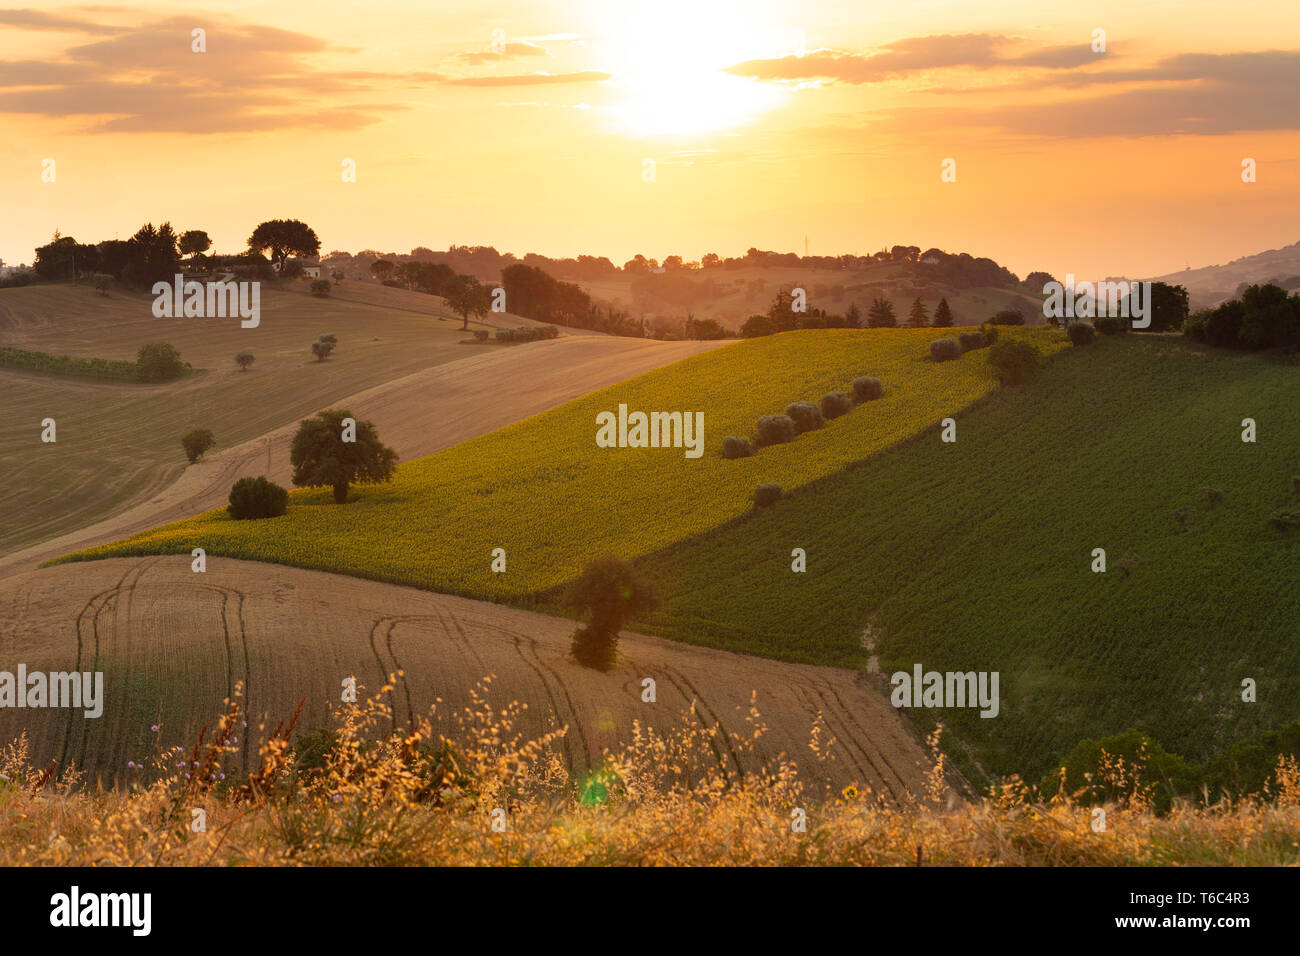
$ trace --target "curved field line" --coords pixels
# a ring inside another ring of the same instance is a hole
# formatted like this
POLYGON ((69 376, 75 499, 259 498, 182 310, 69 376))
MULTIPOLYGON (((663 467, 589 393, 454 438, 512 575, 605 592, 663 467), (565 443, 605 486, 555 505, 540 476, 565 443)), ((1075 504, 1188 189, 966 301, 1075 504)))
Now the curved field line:
POLYGON ((745 769, 735 750, 730 736, 717 713, 707 702, 704 697, 685 675, 674 668, 669 667, 665 669, 677 676, 690 690, 695 699, 698 700, 701 710, 706 717, 711 717, 717 730, 717 736, 721 737, 724 745, 736 767, 740 783, 744 782, 746 774, 745 769))
MULTIPOLYGON (((872 740, 871 736, 857 718, 852 708, 846 705, 832 685, 824 679, 820 679, 816 682, 832 697, 842 712, 841 721, 846 725, 851 724, 860 732, 854 734, 852 738, 853 742, 877 771, 876 764, 863 742, 872 740)), ((877 748, 877 755, 884 766, 894 778, 901 789, 901 794, 893 794, 893 789, 882 773, 881 778, 896 800, 911 793, 902 776, 889 760, 884 748, 877 748)))

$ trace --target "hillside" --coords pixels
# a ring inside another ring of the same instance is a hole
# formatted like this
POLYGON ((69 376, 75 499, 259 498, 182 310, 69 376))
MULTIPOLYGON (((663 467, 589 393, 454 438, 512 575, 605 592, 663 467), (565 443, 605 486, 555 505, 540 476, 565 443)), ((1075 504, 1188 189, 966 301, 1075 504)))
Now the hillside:
POLYGON ((989 772, 1040 774, 1079 740, 1139 727, 1176 752, 1198 760, 1220 745, 1293 720, 1299 688, 1300 549, 1266 524, 1269 514, 1293 499, 1292 476, 1300 472, 1300 415, 1294 362, 1195 348, 1172 336, 1128 336, 1065 352, 1023 387, 1001 391, 959 420, 957 443, 942 445, 934 431, 815 484, 767 511, 663 550, 638 562, 664 604, 636 625, 681 640, 805 661, 861 660, 863 629, 871 624, 882 669, 990 670, 1001 672, 1002 709, 997 719, 981 719, 970 709, 941 714, 989 772), (789 573, 791 547, 807 549, 808 573, 789 573), (1241 420, 1249 415, 1259 423, 1258 443, 1241 442, 1241 420), (1241 703, 1242 679, 1257 681, 1258 703, 1241 703), (1091 573, 1092 550, 1106 549, 1108 571, 1091 573), (1204 487, 1224 491, 1225 503, 1211 508, 1204 487), (1138 560, 1129 577, 1118 566, 1128 553, 1138 560), (1174 515, 1188 509, 1186 532, 1174 515))
MULTIPOLYGON (((330 404, 350 399, 388 426, 384 434, 404 457, 414 457, 511 422, 596 388, 711 346, 587 336, 509 347, 467 345, 460 321, 419 314, 405 306, 434 298, 376 285, 354 299, 318 298, 264 286, 260 326, 244 330, 237 319, 159 319, 152 316, 150 296, 118 292, 103 298, 86 285, 57 284, 0 290, 0 345, 59 354, 133 360, 139 345, 168 340, 198 372, 175 382, 148 385, 70 378, 0 369, 0 399, 9 410, 0 426, 0 465, 11 478, 9 504, 23 520, 0 525, 0 555, 76 532, 63 551, 89 543, 80 532, 110 516, 143 508, 128 525, 99 530, 98 542, 223 503, 235 476, 267 473, 265 437, 330 404), (204 463, 187 468, 179 437, 195 426, 211 429, 218 443, 204 463), (325 363, 314 360, 308 346, 324 331, 336 334, 340 345, 325 363), (358 394, 447 364, 459 363, 455 374, 409 378, 403 386, 370 396, 358 394), (41 444, 39 423, 48 416, 57 421, 58 442, 41 444), (257 360, 243 373, 232 359, 239 350, 252 350, 257 360), (365 300, 374 289, 390 294, 385 304, 365 300), (158 498, 185 510, 158 510, 158 498)), ((283 455, 274 474, 286 479, 283 455)), ((275 434, 271 444, 287 443, 286 434, 275 434)), ((528 321, 509 316, 511 326, 528 321)))
POLYGON ((1192 311, 1212 307, 1234 297, 1240 285, 1272 282, 1288 289, 1300 288, 1300 241, 1289 246, 1242 257, 1225 264, 1183 270, 1154 278, 1154 280, 1183 285, 1189 291, 1189 303, 1192 311))
POLYGON ((921 793, 928 757, 886 702, 863 687, 851 671, 786 665, 625 633, 621 667, 602 675, 569 660, 570 621, 408 588, 288 568, 212 559, 203 575, 192 572, 188 556, 99 562, 46 569, 0 580, 0 657, 25 661, 28 671, 97 670, 104 674, 104 713, 93 720, 65 709, 0 709, 0 742, 28 731, 34 763, 76 764, 93 781, 128 783, 136 776, 128 765, 148 760, 162 743, 188 745, 242 683, 245 729, 226 769, 247 771, 256 766, 258 725, 273 727, 305 701, 298 729, 307 732, 334 722, 344 678, 356 677, 363 700, 396 674, 393 712, 382 729, 406 728, 435 705, 437 730, 455 738, 458 718, 520 702, 516 730, 528 740, 568 728, 554 748, 568 774, 576 780, 634 738, 634 720, 646 731, 670 736, 676 729, 715 734, 704 767, 737 784, 782 754, 798 765, 810 791, 854 783, 899 804, 921 793), (766 732, 754 742, 751 707, 759 709, 766 732), (821 728, 821 758, 808 749, 815 724, 821 728), (657 682, 655 702, 642 700, 643 679, 657 682))
POLYGON ((690 311, 698 318, 715 318, 725 327, 736 331, 750 315, 767 312, 778 290, 802 286, 807 292, 809 306, 840 316, 855 302, 864 318, 876 297, 889 299, 901 324, 905 322, 915 298, 920 297, 931 315, 941 298, 947 298, 956 325, 978 325, 1002 309, 1018 307, 1029 317, 1041 313, 1042 292, 1021 286, 983 286, 961 287, 927 274, 930 267, 920 263, 881 261, 858 269, 826 269, 773 266, 701 270, 643 276, 621 274, 600 280, 578 282, 596 301, 634 315, 684 317, 690 311))
MULTIPOLYGON (((756 484, 774 481, 794 490, 919 432, 992 391, 995 385, 983 350, 944 364, 930 361, 928 343, 944 331, 879 329, 795 332, 735 343, 601 390, 523 422, 400 467, 392 484, 354 488, 354 500, 340 508, 322 488, 292 494, 286 516, 246 523, 215 511, 74 556, 79 559, 131 554, 186 553, 198 545, 218 554, 342 572, 478 597, 520 599, 570 580, 588 560, 609 552, 631 558, 708 531, 749 510, 756 484), (859 375, 873 375, 883 382, 884 396, 790 443, 763 449, 753 457, 728 462, 719 453, 724 435, 751 435, 759 416, 781 412, 788 403, 846 389, 859 375), (688 458, 684 448, 599 448, 595 443, 597 414, 616 410, 622 403, 632 410, 703 413, 705 432, 701 458, 688 458), (507 551, 507 572, 492 573, 490 566, 496 548, 507 551)), ((1014 331, 1049 352, 1063 348, 1062 335, 1042 329, 1014 331)))

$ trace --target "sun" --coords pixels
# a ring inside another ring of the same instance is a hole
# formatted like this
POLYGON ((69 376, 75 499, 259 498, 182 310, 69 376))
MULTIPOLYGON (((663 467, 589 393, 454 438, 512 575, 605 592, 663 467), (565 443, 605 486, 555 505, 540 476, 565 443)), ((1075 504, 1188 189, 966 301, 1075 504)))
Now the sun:
POLYGON ((801 42, 798 30, 782 27, 783 12, 790 5, 756 0, 741 3, 734 0, 657 0, 653 2, 597 2, 591 13, 597 28, 594 47, 613 79, 609 83, 612 99, 603 110, 614 127, 626 135, 641 138, 720 131, 747 124, 786 101, 785 89, 727 73, 724 68, 745 60, 792 53, 801 42))

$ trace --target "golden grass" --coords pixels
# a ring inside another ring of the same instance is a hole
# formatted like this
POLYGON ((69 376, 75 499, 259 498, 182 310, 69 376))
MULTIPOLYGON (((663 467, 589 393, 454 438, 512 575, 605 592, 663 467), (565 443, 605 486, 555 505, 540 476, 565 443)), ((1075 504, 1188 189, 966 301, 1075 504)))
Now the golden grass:
MULTIPOLYGON (((1046 801, 1014 779, 976 803, 955 803, 944 785, 942 760, 935 763, 927 794, 911 806, 890 806, 852 785, 830 800, 813 801, 790 764, 778 760, 740 785, 727 786, 711 758, 709 733, 684 720, 681 731, 664 735, 642 730, 598 772, 581 781, 570 778, 554 745, 564 730, 528 741, 514 730, 519 704, 496 711, 481 692, 455 718, 452 740, 433 733, 429 714, 395 735, 377 732, 390 718, 391 685, 374 697, 339 709, 336 742, 322 766, 310 770, 287 745, 294 721, 262 734, 259 768, 242 781, 223 780, 223 767, 242 723, 238 695, 210 733, 188 748, 162 748, 139 782, 119 791, 82 792, 75 771, 56 778, 28 763, 22 738, 0 754, 0 841, 13 865, 918 865, 1294 865, 1300 861, 1300 769, 1294 760, 1281 761, 1267 797, 1205 808, 1180 805, 1163 817, 1153 812, 1146 794, 1134 787, 1121 802, 1105 806, 1105 830, 1095 830, 1095 810, 1065 798, 1046 801), (795 832, 791 822, 796 807, 807 812, 807 832, 795 832), (191 829, 194 808, 207 811, 205 832, 191 829)), ((761 715, 752 710, 750 743, 762 734, 761 715)))

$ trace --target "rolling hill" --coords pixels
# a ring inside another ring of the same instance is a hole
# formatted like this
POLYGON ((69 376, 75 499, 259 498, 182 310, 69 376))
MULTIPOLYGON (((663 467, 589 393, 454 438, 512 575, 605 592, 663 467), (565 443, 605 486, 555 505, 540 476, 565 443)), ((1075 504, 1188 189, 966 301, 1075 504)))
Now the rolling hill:
MULTIPOLYGON (((736 343, 598 391, 544 414, 401 467, 392 484, 354 489, 355 500, 340 508, 322 488, 293 493, 286 516, 246 523, 217 510, 73 556, 77 559, 157 553, 188 553, 194 546, 219 554, 353 574, 476 597, 522 599, 566 582, 589 560, 609 551, 627 557, 646 554, 718 526, 749 510, 756 484, 775 481, 790 490, 827 475, 928 427, 994 390, 994 380, 982 350, 945 364, 930 361, 927 343, 945 331, 879 329, 796 332, 736 343), (883 381, 884 395, 792 443, 765 448, 753 457, 727 461, 719 454, 723 435, 750 435, 759 416, 781 412, 788 403, 847 389, 855 376, 871 374, 883 381), (633 410, 703 413, 705 428, 702 456, 690 459, 683 448, 600 448, 595 444, 597 415, 624 405, 633 410), (491 572, 492 552, 500 547, 508 555, 505 573, 491 572)), ((1050 352, 1063 347, 1062 336, 1040 328, 1013 332, 1050 352)))
POLYGON ((28 671, 98 671, 104 675, 103 714, 88 720, 81 710, 0 708, 0 741, 28 732, 34 763, 74 765, 94 780, 130 785, 133 769, 164 746, 189 745, 240 684, 247 728, 239 733, 239 766, 246 771, 258 758, 259 725, 276 726, 303 700, 302 731, 328 725, 348 676, 362 685, 359 696, 374 694, 395 673, 393 729, 434 708, 437 730, 456 738, 457 718, 518 702, 526 706, 515 723, 525 740, 568 728, 556 747, 571 778, 578 779, 640 732, 667 733, 682 725, 715 735, 702 747, 728 781, 740 782, 783 753, 794 761, 811 793, 852 783, 898 805, 921 793, 928 758, 897 714, 847 670, 782 664, 625 633, 621 667, 608 673, 593 672, 567 658, 572 623, 511 608, 317 572, 214 558, 202 574, 193 573, 188 557, 109 560, 45 569, 0 580, 0 660, 25 662, 28 671), (814 726, 820 727, 821 757, 808 748, 814 726), (756 708, 765 732, 754 741, 751 707, 756 708), (655 701, 642 699, 645 678, 656 683, 655 701))
POLYGON ((1300 688, 1300 546, 1268 526, 1270 513, 1294 500, 1293 476, 1300 473, 1300 410, 1295 362, 1197 348, 1176 337, 1130 335, 1067 351, 1024 386, 1000 391, 959 419, 956 444, 942 444, 933 430, 804 489, 776 506, 641 559, 639 566, 664 603, 636 625, 681 640, 796 660, 846 663, 865 654, 860 645, 867 627, 884 673, 913 669, 999 671, 1003 704, 997 719, 980 719, 972 709, 938 712, 989 773, 1041 774, 1079 740, 1139 727, 1173 751, 1200 760, 1223 744, 1294 720, 1300 688), (808 551, 808 573, 790 574, 790 551, 796 545, 808 551), (1242 419, 1258 422, 1258 442, 1242 442, 1242 419), (1106 549, 1107 573, 1091 572, 1094 548, 1106 549), (1242 680, 1257 682, 1258 702, 1242 702, 1242 680), (1223 503, 1212 507, 1206 487, 1224 492, 1223 503), (1136 560, 1130 574, 1120 567, 1130 553, 1136 560))

